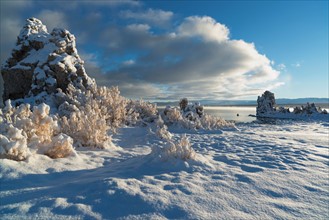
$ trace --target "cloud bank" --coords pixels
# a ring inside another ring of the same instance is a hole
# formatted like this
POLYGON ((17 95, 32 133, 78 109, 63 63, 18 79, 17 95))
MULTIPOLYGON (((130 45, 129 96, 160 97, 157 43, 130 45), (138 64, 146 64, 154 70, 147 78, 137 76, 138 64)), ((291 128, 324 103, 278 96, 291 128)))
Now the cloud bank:
POLYGON ((234 40, 229 38, 229 29, 224 25, 207 16, 193 16, 185 18, 173 31, 161 34, 153 34, 151 26, 144 24, 136 24, 123 27, 116 27, 114 32, 112 28, 105 30, 103 37, 112 41, 107 44, 106 52, 114 51, 118 53, 129 54, 135 58, 130 60, 130 65, 118 64, 115 69, 108 71, 103 76, 103 82, 118 83, 124 92, 128 88, 132 93, 126 95, 141 94, 133 91, 136 84, 136 91, 140 91, 142 85, 152 89, 145 91, 144 97, 155 99, 159 98, 173 100, 179 97, 189 97, 193 99, 212 99, 241 98, 258 95, 265 89, 272 89, 283 84, 282 82, 277 82, 280 73, 272 67, 271 62, 266 56, 259 53, 253 43, 248 43, 242 40, 234 40), (145 53, 137 53, 141 50, 145 53))
MULTIPOLYGON (((68 27, 78 40, 78 49, 85 61, 87 71, 100 85, 118 85, 123 95, 132 98, 141 98, 153 100, 176 100, 182 97, 187 97, 191 99, 240 99, 257 96, 267 89, 273 89, 284 84, 278 80, 280 72, 273 67, 274 62, 258 52, 254 44, 230 38, 230 31, 227 26, 208 16, 192 16, 177 20, 173 12, 158 9, 144 8, 139 4, 126 0, 127 7, 123 8, 117 8, 110 16, 107 10, 94 11, 98 7, 104 7, 104 5, 93 4, 84 8, 86 12, 84 16, 79 15, 79 6, 69 8, 65 10, 54 7, 48 8, 44 5, 37 11, 36 15, 50 26, 48 30, 57 26, 68 27)), ((8 44, 10 36, 16 38, 18 22, 15 18, 5 20, 1 19, 2 28, 12 35, 1 40, 1 45, 8 44)), ((1 47, 1 59, 5 55, 1 47)))

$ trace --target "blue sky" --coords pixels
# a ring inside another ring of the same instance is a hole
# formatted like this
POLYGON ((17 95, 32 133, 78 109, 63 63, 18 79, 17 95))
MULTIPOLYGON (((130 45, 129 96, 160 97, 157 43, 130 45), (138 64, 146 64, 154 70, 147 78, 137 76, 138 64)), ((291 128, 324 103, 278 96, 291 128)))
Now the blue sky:
POLYGON ((1 1, 1 58, 2 62, 8 57, 18 34, 26 19, 33 16, 42 20, 50 32, 53 27, 64 27, 76 36, 78 53, 85 61, 85 66, 89 75, 95 78, 99 85, 118 85, 123 95, 132 98, 142 98, 152 100, 176 100, 182 97, 193 99, 254 99, 266 89, 270 89, 280 98, 317 97, 328 97, 328 1, 144 1, 1 1))

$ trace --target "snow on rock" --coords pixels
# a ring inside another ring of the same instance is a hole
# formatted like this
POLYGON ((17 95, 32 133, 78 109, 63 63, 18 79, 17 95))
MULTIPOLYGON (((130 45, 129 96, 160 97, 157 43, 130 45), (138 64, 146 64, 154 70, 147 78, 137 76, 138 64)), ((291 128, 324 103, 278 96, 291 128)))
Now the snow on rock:
POLYGON ((261 95, 263 96, 258 96, 257 103, 256 116, 259 117, 273 118, 290 119, 304 119, 322 120, 329 121, 329 114, 325 109, 317 108, 314 103, 307 103, 306 106, 300 106, 302 107, 296 106, 291 113, 289 108, 280 107, 276 107, 275 98, 274 93, 266 91, 261 95))
POLYGON ((4 83, 3 101, 10 99, 19 99, 33 97, 42 100, 38 102, 40 103, 46 100, 41 97, 52 95, 61 91, 65 93, 69 84, 76 88, 83 89, 94 86, 95 82, 87 76, 83 65, 84 63, 80 58, 77 52, 75 38, 70 32, 64 29, 56 28, 49 34, 46 27, 40 20, 33 18, 28 18, 18 37, 16 46, 13 50, 11 56, 1 68, 1 72, 4 83))
POLYGON ((265 91, 262 95, 263 96, 258 96, 257 103, 257 105, 256 114, 259 115, 263 114, 268 113, 274 112, 274 107, 276 103, 275 102, 275 98, 274 93, 273 93, 269 91, 265 91))

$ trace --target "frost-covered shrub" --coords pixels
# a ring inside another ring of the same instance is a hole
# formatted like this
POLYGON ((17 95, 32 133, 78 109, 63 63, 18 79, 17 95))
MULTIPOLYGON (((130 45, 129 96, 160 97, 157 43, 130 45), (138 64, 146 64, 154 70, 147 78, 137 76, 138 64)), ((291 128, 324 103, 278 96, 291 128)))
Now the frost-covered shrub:
POLYGON ((71 138, 60 133, 60 129, 57 117, 49 114, 50 107, 44 103, 37 106, 34 106, 31 112, 29 104, 22 104, 16 108, 12 107, 9 99, 0 116, 2 124, 0 131, 1 137, 1 157, 18 160, 24 160, 31 153, 39 153, 46 154, 52 157, 57 158, 67 156, 74 151, 71 141, 71 138), (62 137, 61 143, 65 143, 65 146, 61 146, 61 149, 65 149, 66 153, 62 153, 57 150, 57 155, 54 150, 54 149, 59 147, 58 137, 62 137), (51 154, 47 154, 47 152, 52 152, 51 154))
POLYGON ((95 93, 94 97, 99 105, 102 105, 103 114, 106 115, 106 121, 108 126, 114 131, 119 127, 125 122, 126 114, 126 110, 127 100, 122 96, 120 94, 118 87, 110 87, 112 88, 104 87, 98 87, 95 93))
POLYGON ((173 125, 184 128, 189 129, 217 129, 223 127, 233 127, 234 124, 226 121, 219 117, 215 117, 204 113, 204 108, 199 103, 195 103, 191 105, 188 104, 188 100, 185 98, 179 102, 180 108, 167 106, 164 110, 162 114, 163 119, 166 125, 173 125))
POLYGON ((167 141, 164 146, 157 146, 152 148, 152 152, 151 154, 155 155, 164 161, 172 159, 179 159, 184 160, 195 159, 196 153, 192 147, 188 139, 185 134, 184 134, 182 138, 178 141, 177 142, 170 140, 167 141))
POLYGON ((59 133, 60 131, 57 118, 54 116, 50 116, 49 113, 50 108, 48 105, 44 104, 40 104, 39 106, 34 106, 33 109, 33 114, 31 115, 31 119, 30 121, 26 120, 22 120, 23 122, 19 127, 23 126, 25 129, 29 139, 29 142, 39 145, 40 144, 47 144, 51 142, 53 136, 59 133), (28 126, 32 126, 30 128, 26 127, 28 126))
POLYGON ((205 129, 211 130, 212 129, 218 129, 224 127, 234 127, 234 123, 225 121, 225 120, 219 117, 217 117, 207 114, 206 114, 202 116, 199 121, 201 125, 200 126, 205 129))
POLYGON ((185 134, 184 134, 182 138, 178 141, 177 142, 173 140, 173 136, 168 130, 168 128, 164 123, 160 115, 159 117, 156 121, 156 128, 157 126, 156 134, 159 138, 165 141, 165 142, 164 146, 161 146, 157 145, 152 148, 152 150, 151 154, 162 159, 163 160, 167 160, 171 158, 186 160, 190 159, 194 159, 196 154, 191 145, 188 139, 185 134))
POLYGON ((88 146, 92 147, 105 148, 105 142, 110 140, 110 138, 107 134, 109 127, 106 122, 106 118, 103 114, 104 111, 97 101, 90 98, 84 105, 80 107, 79 111, 73 111, 69 117, 64 116, 61 120, 61 124, 63 132, 67 134, 73 138, 75 143, 79 146, 88 146))
POLYGON ((178 108, 174 107, 166 106, 166 109, 165 107, 163 114, 164 112, 164 116, 166 123, 173 124, 178 122, 184 120, 180 110, 178 108))
POLYGON ((62 117, 61 121, 61 125, 64 133, 70 135, 78 146, 87 146, 91 147, 104 148, 107 143, 111 141, 111 137, 108 135, 108 131, 116 132, 116 129, 122 125, 125 121, 126 116, 126 99, 120 95, 119 87, 110 87, 112 88, 94 86, 94 87, 88 90, 78 90, 72 87, 68 87, 68 95, 58 96, 58 101, 63 101, 61 105, 58 107, 59 113, 62 117))
POLYGON ((45 153, 45 155, 46 155, 52 158, 62 158, 67 157, 73 154, 74 152, 73 143, 73 139, 67 135, 65 134, 60 134, 52 138, 51 144, 50 142, 49 147, 45 153))
POLYGON ((7 124, 3 123, 0 125, 2 125, 0 129, 0 158, 5 158, 20 161, 25 160, 28 155, 30 155, 30 152, 27 146, 27 138, 22 129, 15 128, 12 124, 7 124))
POLYGON ((164 124, 164 122, 161 117, 160 115, 156 122, 157 129, 156 131, 156 135, 160 138, 168 141, 172 139, 172 134, 168 131, 168 127, 164 124))
MULTIPOLYGON (((119 87, 110 87, 112 88, 94 86, 88 90, 79 90, 69 85, 67 95, 58 95, 57 100, 60 104, 58 108, 61 116, 71 117, 71 113, 83 111, 85 109, 89 110, 87 106, 92 104, 95 109, 97 109, 99 118, 96 120, 105 120, 108 127, 108 129, 112 130, 113 132, 125 122, 126 114, 126 99, 120 95, 119 87)), ((87 118, 88 114, 79 113, 84 114, 87 118)))
POLYGON ((129 100, 126 107, 126 124, 131 125, 141 124, 143 125, 148 123, 152 123, 158 116, 158 112, 156 104, 154 104, 140 100, 135 101, 133 100, 129 100))

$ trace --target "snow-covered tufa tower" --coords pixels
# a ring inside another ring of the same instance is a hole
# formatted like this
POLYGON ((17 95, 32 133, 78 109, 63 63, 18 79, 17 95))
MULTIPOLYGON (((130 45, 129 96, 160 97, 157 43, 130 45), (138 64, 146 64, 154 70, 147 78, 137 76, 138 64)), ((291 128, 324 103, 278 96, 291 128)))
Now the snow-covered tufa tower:
POLYGON ((16 45, 12 52, 11 56, 1 68, 1 73, 3 78, 4 84, 3 101, 10 99, 17 99, 37 96, 41 98, 50 94, 55 94, 61 91, 65 93, 70 83, 74 88, 85 89, 94 85, 95 83, 86 73, 83 65, 84 63, 80 58, 77 52, 75 38, 70 32, 64 29, 56 28, 49 34, 46 27, 40 20, 33 18, 28 18, 18 37, 16 45))
POLYGON ((274 93, 273 93, 269 91, 265 91, 262 95, 263 96, 258 96, 257 103, 256 115, 258 116, 263 114, 270 113, 275 111, 275 103, 276 105, 275 98, 274 93))

